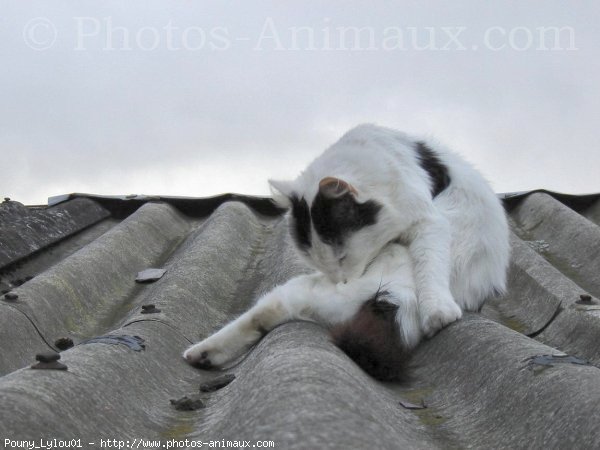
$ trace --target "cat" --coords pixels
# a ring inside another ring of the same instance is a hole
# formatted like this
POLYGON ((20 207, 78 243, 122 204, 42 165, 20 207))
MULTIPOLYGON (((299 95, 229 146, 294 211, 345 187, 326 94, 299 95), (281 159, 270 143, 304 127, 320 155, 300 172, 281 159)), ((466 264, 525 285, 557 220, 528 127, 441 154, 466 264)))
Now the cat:
MULTIPOLYGON (((440 146, 413 139, 400 131, 368 124, 353 128, 315 160, 293 181, 269 180, 275 203, 290 210, 287 217, 291 235, 300 257, 317 272, 294 278, 263 296, 251 309, 213 335, 187 349, 183 356, 189 363, 203 368, 220 367, 240 356, 276 325, 295 319, 308 319, 329 326, 366 322, 359 317, 368 301, 381 301, 392 306, 395 314, 397 348, 403 352, 414 348, 424 336, 430 337, 443 327, 461 318, 463 311, 478 311, 488 297, 502 294, 505 290, 506 276, 510 253, 508 225, 502 204, 482 176, 459 156, 440 146)), ((372 313, 369 320, 379 317, 379 313, 372 313)))

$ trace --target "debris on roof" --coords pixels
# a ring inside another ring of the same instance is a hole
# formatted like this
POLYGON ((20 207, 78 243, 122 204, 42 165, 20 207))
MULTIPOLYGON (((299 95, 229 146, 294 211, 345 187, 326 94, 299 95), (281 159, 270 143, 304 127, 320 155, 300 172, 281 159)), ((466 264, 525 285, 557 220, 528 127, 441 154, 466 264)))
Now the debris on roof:
POLYGON ((269 199, 229 194, 208 199, 132 196, 111 198, 81 195, 63 196, 47 208, 29 208, 12 201, 0 204, 0 281, 4 294, 0 300, 0 402, 10 407, 0 409, 0 435, 12 440, 79 439, 88 444, 104 439, 161 439, 274 441, 276 448, 599 448, 600 432, 596 423, 600 402, 600 209, 600 195, 574 196, 541 191, 503 196, 511 224, 512 257, 507 295, 488 301, 480 314, 469 314, 418 347, 412 359, 411 380, 401 383, 377 383, 332 343, 328 331, 307 321, 284 324, 267 335, 235 367, 235 374, 200 370, 187 365, 181 356, 184 349, 213 332, 246 309, 262 293, 296 275, 309 272, 293 251, 282 214, 269 199), (164 270, 156 283, 136 283, 137 274, 151 268, 164 270), (30 370, 36 366, 65 370, 30 370))
POLYGON ((152 282, 162 278, 162 277, 166 271, 166 269, 149 268, 142 271, 138 273, 135 279, 136 282, 152 282))

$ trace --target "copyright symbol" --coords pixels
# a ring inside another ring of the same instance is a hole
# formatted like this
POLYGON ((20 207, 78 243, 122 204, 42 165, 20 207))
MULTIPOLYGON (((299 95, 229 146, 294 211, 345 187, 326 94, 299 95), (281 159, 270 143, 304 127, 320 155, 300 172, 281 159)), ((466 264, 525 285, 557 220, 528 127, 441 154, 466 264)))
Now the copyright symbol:
POLYGON ((27 22, 23 29, 23 39, 29 48, 40 51, 46 50, 53 46, 56 41, 58 33, 55 26, 49 19, 41 17, 36 17, 27 22))

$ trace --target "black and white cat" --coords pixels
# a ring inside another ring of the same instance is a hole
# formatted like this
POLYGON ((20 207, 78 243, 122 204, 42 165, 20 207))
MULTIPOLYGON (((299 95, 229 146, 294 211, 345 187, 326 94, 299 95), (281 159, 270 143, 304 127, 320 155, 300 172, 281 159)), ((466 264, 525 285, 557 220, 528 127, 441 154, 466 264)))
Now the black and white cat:
POLYGON ((509 238, 507 222, 502 205, 483 177, 460 157, 441 147, 414 140, 401 132, 372 125, 361 125, 351 130, 315 160, 293 181, 270 181, 276 203, 290 209, 289 220, 290 231, 300 255, 317 272, 292 279, 263 296, 251 309, 213 335, 187 349, 183 356, 189 363, 202 367, 219 367, 241 355, 267 332, 283 322, 295 319, 308 319, 330 326, 351 321, 368 299, 379 293, 377 300, 394 306, 400 348, 413 349, 424 336, 430 336, 446 325, 460 318, 463 310, 479 310, 486 298, 504 292, 509 258, 509 238))

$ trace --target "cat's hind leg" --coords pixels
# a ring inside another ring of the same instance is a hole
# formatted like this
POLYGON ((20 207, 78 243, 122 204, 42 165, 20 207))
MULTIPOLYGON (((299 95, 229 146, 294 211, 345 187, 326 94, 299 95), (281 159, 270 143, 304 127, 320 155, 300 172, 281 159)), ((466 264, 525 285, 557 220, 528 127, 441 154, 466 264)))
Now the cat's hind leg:
POLYGON ((323 275, 316 274, 297 277, 274 289, 259 300, 256 305, 216 333, 187 349, 182 356, 191 364, 203 368, 219 367, 233 360, 244 353, 264 335, 281 323, 296 319, 310 320, 328 325, 346 320, 353 316, 363 302, 370 297, 377 288, 372 283, 361 280, 345 285, 337 285, 330 283, 323 275))

